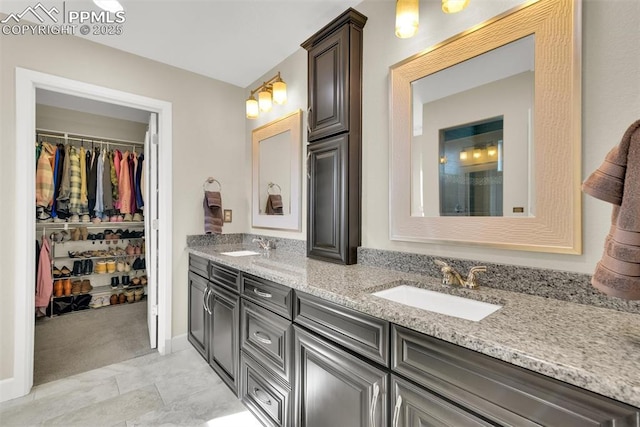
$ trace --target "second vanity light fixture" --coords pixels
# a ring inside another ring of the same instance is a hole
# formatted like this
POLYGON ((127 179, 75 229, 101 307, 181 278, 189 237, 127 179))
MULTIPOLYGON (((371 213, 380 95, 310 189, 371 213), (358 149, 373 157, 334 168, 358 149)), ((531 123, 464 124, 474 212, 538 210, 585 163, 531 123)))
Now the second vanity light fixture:
MULTIPOLYGON (((419 0, 396 0, 396 20, 395 33, 398 38, 408 38, 412 37, 417 33, 419 22, 419 0)), ((446 13, 454 13, 459 12, 466 8, 470 0, 442 0, 442 10, 446 13)))
POLYGON ((260 112, 267 112, 271 110, 273 103, 280 104, 278 105, 285 104, 287 100, 286 84, 281 78, 279 71, 277 75, 265 82, 256 89, 251 91, 250 96, 246 101, 246 117, 250 119, 256 119, 259 115, 260 112), (258 98, 256 101, 255 94, 258 93, 258 98))

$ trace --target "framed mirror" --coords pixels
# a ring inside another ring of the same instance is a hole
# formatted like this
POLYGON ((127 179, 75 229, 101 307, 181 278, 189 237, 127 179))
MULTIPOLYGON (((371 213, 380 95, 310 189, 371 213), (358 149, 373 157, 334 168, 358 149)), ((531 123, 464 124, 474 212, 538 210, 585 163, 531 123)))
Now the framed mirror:
POLYGON ((390 236, 392 240, 474 244, 508 249, 581 254, 581 141, 580 2, 568 0, 539 0, 526 3, 391 67, 390 236))
POLYGON ((252 139, 252 227, 293 230, 299 231, 301 227, 301 123, 302 118, 301 110, 292 113, 253 130, 252 139))

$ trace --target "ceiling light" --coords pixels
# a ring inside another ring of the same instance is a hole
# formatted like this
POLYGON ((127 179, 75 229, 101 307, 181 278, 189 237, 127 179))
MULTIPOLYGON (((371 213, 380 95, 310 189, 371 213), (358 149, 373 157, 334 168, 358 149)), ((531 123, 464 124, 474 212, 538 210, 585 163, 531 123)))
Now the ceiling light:
POLYGON ((118 0, 93 0, 94 4, 95 4, 102 9, 109 12, 114 13, 125 10, 118 0))
POLYGON ((260 112, 267 112, 271 110, 274 102, 277 104, 285 104, 287 100, 286 83, 280 78, 280 71, 276 75, 255 89, 250 91, 250 95, 246 102, 246 117, 250 119, 254 119, 258 117, 260 112), (258 94, 258 99, 253 95, 258 94))
POLYGON ((469 5, 469 0, 442 0, 442 11, 446 13, 456 13, 461 11, 469 5))
POLYGON ((418 30, 419 20, 419 0, 396 0, 396 20, 395 33, 398 38, 409 38, 414 36, 418 30))

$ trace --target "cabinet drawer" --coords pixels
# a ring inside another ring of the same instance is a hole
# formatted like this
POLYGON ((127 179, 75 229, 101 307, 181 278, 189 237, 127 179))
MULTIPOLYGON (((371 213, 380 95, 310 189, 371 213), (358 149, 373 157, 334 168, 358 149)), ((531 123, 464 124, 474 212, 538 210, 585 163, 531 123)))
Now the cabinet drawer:
POLYGON ((291 390, 281 383, 257 362, 244 352, 242 354, 242 378, 241 397, 242 401, 263 424, 269 426, 291 426, 291 390))
POLYGON ((253 303, 243 299, 241 310, 241 348, 271 369, 286 382, 290 384, 291 378, 291 356, 293 341, 293 330, 291 321, 253 303))
POLYGON ((389 366, 389 322, 368 315, 304 293, 296 293, 295 323, 300 324, 357 353, 385 366, 389 366))
POLYGON ((292 295, 291 288, 260 278, 247 274, 242 274, 242 292, 245 297, 260 305, 269 309, 290 320, 292 319, 292 295))
POLYGON ((393 324, 392 331, 392 369, 397 372, 435 392, 493 421, 503 424, 523 426, 539 425, 577 427, 609 425, 622 426, 636 426, 640 413, 638 409, 556 380, 461 347, 393 324))
POLYGON ((236 270, 232 268, 218 264, 212 261, 209 266, 209 280, 210 280, 231 290, 239 293, 239 279, 240 273, 236 270))
POLYGON ((441 427, 454 426, 489 426, 493 425, 431 393, 400 378, 392 375, 391 386, 391 408, 393 409, 392 420, 392 426, 437 426, 441 427))
POLYGON ((208 274, 209 268, 209 262, 207 259, 191 254, 189 256, 189 270, 195 273, 204 278, 208 278, 209 272, 208 274))

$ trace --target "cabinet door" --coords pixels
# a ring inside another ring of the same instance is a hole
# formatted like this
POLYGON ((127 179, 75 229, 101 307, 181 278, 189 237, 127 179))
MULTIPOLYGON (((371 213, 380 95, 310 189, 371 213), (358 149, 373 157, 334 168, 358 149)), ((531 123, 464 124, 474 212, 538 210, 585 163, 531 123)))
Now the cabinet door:
POLYGON ((205 296, 208 296, 208 283, 205 279, 190 271, 188 275, 189 287, 188 332, 188 340, 201 355, 206 359, 207 357, 207 344, 208 322, 209 316, 205 304, 205 296))
POLYGON ((294 327, 295 331, 296 392, 296 424, 301 427, 347 426, 352 427, 378 427, 385 426, 387 421, 387 387, 388 376, 385 372, 362 360, 298 327, 294 327))
POLYGON ((212 312, 209 339, 209 363, 222 379, 237 396, 238 392, 239 334, 239 296, 216 285, 210 284, 209 306, 212 312))
POLYGON ((393 408, 392 427, 413 427, 430 426, 437 427, 460 426, 489 426, 494 425, 484 421, 435 395, 400 378, 392 376, 391 408, 393 408))
POLYGON ((345 239, 347 230, 346 217, 346 174, 348 151, 348 137, 346 134, 308 146, 309 161, 308 166, 308 228, 307 232, 308 256, 326 259, 337 262, 346 262, 346 255, 345 239))
POLYGON ((349 108, 349 96, 350 92, 348 75, 349 69, 349 26, 347 25, 335 33, 327 37, 310 49, 308 54, 309 108, 308 117, 309 127, 308 141, 312 142, 325 137, 349 130, 348 116, 349 108))

